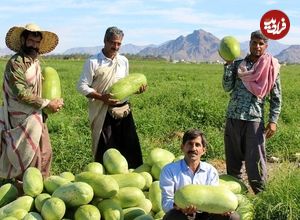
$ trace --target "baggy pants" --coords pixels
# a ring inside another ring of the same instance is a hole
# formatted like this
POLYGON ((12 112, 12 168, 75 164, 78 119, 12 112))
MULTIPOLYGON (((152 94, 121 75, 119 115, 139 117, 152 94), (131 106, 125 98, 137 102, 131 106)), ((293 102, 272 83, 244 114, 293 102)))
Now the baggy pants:
POLYGON ((115 119, 107 112, 106 116, 100 137, 99 143, 98 144, 98 148, 97 152, 95 156, 95 161, 98 162, 103 163, 103 155, 106 150, 110 148, 114 148, 118 150, 126 159, 128 163, 128 168, 136 168, 143 164, 142 152, 139 141, 134 122, 133 118, 132 113, 129 113, 127 117, 120 119, 115 119))
POLYGON ((231 175, 240 179, 241 179, 241 174, 242 162, 245 161, 245 166, 248 179, 250 185, 255 194, 263 190, 265 182, 267 177, 266 160, 265 141, 264 130, 264 126, 263 122, 244 121, 242 120, 232 119, 228 118, 226 122, 225 133, 224 137, 225 147, 225 154, 226 160, 227 174, 231 175))

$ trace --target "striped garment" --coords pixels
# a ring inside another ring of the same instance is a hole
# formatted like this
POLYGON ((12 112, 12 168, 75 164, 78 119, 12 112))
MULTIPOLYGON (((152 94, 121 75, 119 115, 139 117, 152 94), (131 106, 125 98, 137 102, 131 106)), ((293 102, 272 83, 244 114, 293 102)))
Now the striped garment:
POLYGON ((3 105, 0 109, 0 128, 2 136, 1 135, 0 156, 0 177, 5 178, 13 178, 22 174, 31 163, 39 147, 39 143, 41 138, 43 128, 42 111, 41 109, 50 101, 41 99, 41 72, 38 60, 33 61, 15 54, 10 60, 7 65, 3 81, 3 105), (17 62, 21 60, 24 62, 17 62), (23 77, 21 74, 23 71, 23 77))

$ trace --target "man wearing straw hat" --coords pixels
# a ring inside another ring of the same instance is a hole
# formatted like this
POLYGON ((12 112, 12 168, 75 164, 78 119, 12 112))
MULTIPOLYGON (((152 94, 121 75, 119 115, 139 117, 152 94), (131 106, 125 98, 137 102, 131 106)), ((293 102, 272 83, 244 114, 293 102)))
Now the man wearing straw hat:
POLYGON ((49 176, 50 172, 52 156, 52 150, 47 127, 45 123, 45 116, 42 110, 46 107, 53 112, 57 112, 63 107, 63 100, 59 99, 49 100, 41 98, 42 86, 42 82, 41 67, 39 62, 38 55, 48 53, 56 48, 58 41, 58 36, 54 33, 42 30, 35 24, 28 24, 23 27, 14 27, 10 28, 6 35, 6 46, 17 53, 8 60, 5 70, 3 81, 3 106, 0 113, 0 127, 2 134, 2 139, 0 149, 0 177, 7 179, 15 178, 20 181, 24 172, 29 167, 37 167, 41 172, 44 178, 49 176))

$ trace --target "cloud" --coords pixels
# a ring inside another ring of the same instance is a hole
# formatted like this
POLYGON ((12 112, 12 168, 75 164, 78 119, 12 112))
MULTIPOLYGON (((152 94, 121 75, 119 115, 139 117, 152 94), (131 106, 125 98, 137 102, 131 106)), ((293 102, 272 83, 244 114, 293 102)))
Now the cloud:
POLYGON ((278 4, 278 1, 274 0, 267 0, 266 3, 266 5, 273 5, 278 4))

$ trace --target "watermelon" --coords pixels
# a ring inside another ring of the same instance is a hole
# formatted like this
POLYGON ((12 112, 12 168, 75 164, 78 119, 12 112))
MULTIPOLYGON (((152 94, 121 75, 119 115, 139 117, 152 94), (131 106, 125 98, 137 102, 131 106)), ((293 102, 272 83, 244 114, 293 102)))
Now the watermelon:
POLYGON ((228 188, 229 189, 233 192, 237 194, 243 193, 247 193, 248 191, 248 189, 246 185, 240 180, 230 175, 226 174, 222 174, 219 177, 220 181, 219 181, 221 186, 222 185, 228 188))
POLYGON ((198 210, 210 213, 222 214, 228 212, 234 211, 238 205, 238 199, 236 195, 231 191, 225 187, 221 186, 204 185, 194 184, 190 184, 184 186, 175 192, 174 199, 175 204, 180 208, 185 208, 191 205, 196 206, 198 210))
POLYGON ((41 172, 38 168, 34 167, 28 167, 24 173, 23 178, 23 190, 25 194, 30 196, 35 197, 41 193, 42 193, 44 187, 43 182, 43 178, 41 172))
POLYGON ((128 173, 128 163, 126 159, 118 150, 114 148, 109 148, 111 149, 106 150, 103 155, 103 164, 108 174, 113 174, 128 173))
POLYGON ((67 207, 73 207, 87 204, 92 201, 94 195, 93 188, 88 184, 84 182, 72 182, 67 184, 66 184, 59 187, 53 192, 52 197, 56 197, 61 199, 62 200, 63 200, 67 207))
POLYGON ((219 45, 219 53, 222 58, 226 61, 232 61, 239 57, 240 55, 240 44, 237 40, 237 39, 232 36, 225 36, 225 37, 221 39, 221 41, 219 45))
POLYGON ((137 207, 142 208, 147 214, 150 213, 151 209, 152 211, 152 202, 150 201, 151 200, 146 198, 140 201, 139 202, 136 206, 137 207))
POLYGON ((66 184, 70 182, 69 180, 63 177, 55 175, 52 175, 48 177, 44 180, 44 186, 46 190, 49 194, 52 194, 58 187, 66 184))
POLYGON ((106 198, 110 198, 117 194, 119 190, 119 186, 117 182, 114 178, 109 175, 97 174, 98 173, 88 172, 82 172, 78 174, 76 174, 75 179, 76 182, 84 182, 90 185, 93 189, 95 196, 105 199, 106 198))
POLYGON ((151 166, 158 162, 159 161, 171 162, 174 161, 175 157, 173 153, 165 149, 161 148, 153 148, 150 152, 147 158, 147 164, 151 165, 151 166))
MULTIPOLYGON (((54 68, 48 66, 44 68, 43 67, 42 74, 43 78, 42 83, 42 98, 45 99, 51 100, 54 99, 61 98, 61 87, 60 80, 59 76, 57 72, 54 68)), ((52 113, 47 107, 43 109, 46 114, 52 113)))
POLYGON ((238 202, 238 206, 236 210, 236 211, 239 215, 241 220, 253 220, 254 218, 254 206, 250 199, 248 199, 245 195, 241 194, 237 194, 238 202))
POLYGON ((100 174, 104 174, 104 168, 102 164, 98 162, 90 162, 92 163, 88 163, 84 168, 83 171, 89 171, 100 174))
POLYGON ((51 198, 51 195, 47 193, 43 193, 39 194, 35 199, 34 202, 35 207, 37 211, 41 212, 42 207, 44 203, 47 199, 51 198))
POLYGON ((135 94, 135 93, 139 92, 140 87, 143 85, 147 85, 147 80, 144 74, 138 73, 133 73, 119 80, 110 87, 108 91, 112 94, 112 98, 120 100, 124 100, 125 99, 131 95, 135 94))
POLYGON ((59 176, 62 177, 71 182, 75 180, 75 177, 73 173, 71 172, 66 171, 61 173, 60 172, 59 176))
POLYGON ((117 194, 113 199, 117 200, 122 208, 126 208, 133 207, 137 206, 145 197, 141 189, 140 189, 136 187, 122 187, 124 188, 120 188, 119 192, 117 194))
POLYGON ((74 216, 74 220, 97 220, 101 219, 100 210, 99 212, 98 208, 90 204, 86 204, 79 207, 78 208, 75 212, 74 216))
POLYGON ((152 216, 148 214, 143 214, 145 215, 141 215, 134 218, 133 220, 154 220, 154 218, 152 216))
POLYGON ((38 213, 36 212, 30 212, 26 214, 22 220, 43 220, 42 216, 38 213))
POLYGON ((15 200, 18 196, 18 191, 16 187, 12 184, 10 183, 6 183, 0 187, 0 207, 2 207, 7 204, 15 200))
POLYGON ((44 220, 58 220, 62 219, 65 214, 66 210, 66 206, 64 202, 61 199, 53 197, 54 198, 51 198, 46 201, 45 202, 42 207, 41 214, 44 220))
POLYGON ((26 212, 30 211, 33 207, 34 203, 34 199, 30 196, 25 195, 25 196, 18 197, 17 199, 11 202, 0 208, 0 219, 2 219, 7 216, 8 216, 8 213, 14 213, 14 210, 25 210, 26 212))
POLYGON ((129 207, 131 208, 127 208, 123 209, 124 216, 124 220, 131 220, 138 216, 146 214, 146 213, 142 208, 136 207, 129 207))
POLYGON ((159 181, 154 181, 151 185, 149 189, 149 198, 152 204, 152 210, 156 213, 162 210, 162 204, 161 206, 162 200, 161 191, 159 183, 159 181))
POLYGON ((100 201, 97 206, 100 211, 101 215, 101 219, 103 217, 104 219, 111 220, 122 220, 124 219, 124 215, 123 210, 120 205, 119 202, 113 199, 105 199, 101 201, 100 201))
POLYGON ((145 187, 146 181, 144 177, 141 174, 133 172, 132 173, 118 174, 109 175, 112 177, 116 180, 120 188, 125 187, 136 187, 140 189, 142 189, 145 187))

